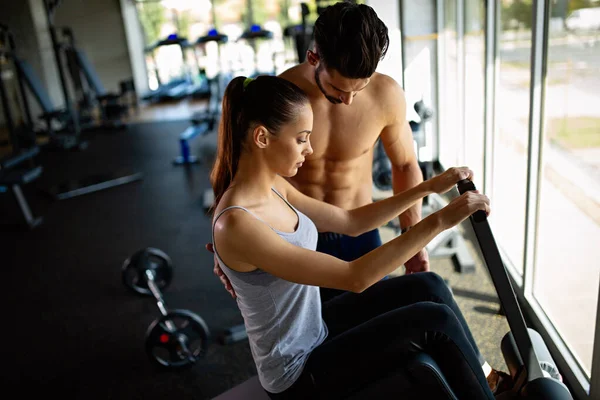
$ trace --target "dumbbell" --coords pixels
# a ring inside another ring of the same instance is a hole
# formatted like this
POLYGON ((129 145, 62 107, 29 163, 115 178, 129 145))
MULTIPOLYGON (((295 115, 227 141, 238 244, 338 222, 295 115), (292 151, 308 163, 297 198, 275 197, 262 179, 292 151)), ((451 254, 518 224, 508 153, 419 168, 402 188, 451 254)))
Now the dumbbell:
POLYGON ((208 348, 209 332, 207 325, 201 317, 188 310, 168 310, 164 301, 161 290, 166 289, 173 279, 173 266, 170 258, 166 253, 158 249, 149 247, 140 250, 124 261, 122 268, 122 279, 125 286, 136 294, 147 296, 152 295, 155 299, 161 315, 151 323, 146 332, 145 349, 150 359, 159 366, 173 369, 177 369, 190 366, 205 356, 208 348))

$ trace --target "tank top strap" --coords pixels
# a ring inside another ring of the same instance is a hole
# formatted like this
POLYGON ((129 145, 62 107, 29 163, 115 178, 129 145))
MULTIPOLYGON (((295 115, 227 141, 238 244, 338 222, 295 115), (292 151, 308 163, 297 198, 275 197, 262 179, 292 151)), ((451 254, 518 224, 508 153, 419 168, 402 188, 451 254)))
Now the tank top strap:
POLYGON ((292 210, 296 211, 296 209, 290 204, 286 198, 282 195, 274 188, 272 188, 273 192, 274 192, 289 206, 292 210))

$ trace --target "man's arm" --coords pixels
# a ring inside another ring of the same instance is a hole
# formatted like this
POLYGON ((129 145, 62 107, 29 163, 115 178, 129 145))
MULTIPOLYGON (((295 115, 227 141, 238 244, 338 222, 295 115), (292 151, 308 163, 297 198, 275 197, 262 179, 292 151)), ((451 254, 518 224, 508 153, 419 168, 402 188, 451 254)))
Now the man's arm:
MULTIPOLYGON (((380 135, 381 140, 386 153, 392 165, 392 176, 393 192, 397 193, 414 187, 424 180, 418 162, 414 147, 414 142, 411 129, 406 119, 406 102, 403 90, 393 79, 387 78, 392 82, 387 82, 385 92, 384 101, 385 110, 390 110, 389 123, 383 130, 380 135)), ((408 274, 430 270, 429 260, 427 252, 424 247, 404 264, 406 273, 408 274)), ((420 200, 399 216, 401 229, 407 229, 415 225, 421 220, 422 200, 420 200)))
MULTIPOLYGON (((389 105, 385 109, 390 110, 389 122, 380 135, 383 146, 392 166, 392 181, 394 194, 413 188, 423 181, 423 177, 414 148, 414 142, 412 132, 406 118, 406 103, 403 90, 394 80, 392 85, 386 85, 388 93, 385 97, 389 105)), ((400 227, 407 228, 414 225, 421 220, 422 201, 418 201, 416 204, 400 215, 400 227)))

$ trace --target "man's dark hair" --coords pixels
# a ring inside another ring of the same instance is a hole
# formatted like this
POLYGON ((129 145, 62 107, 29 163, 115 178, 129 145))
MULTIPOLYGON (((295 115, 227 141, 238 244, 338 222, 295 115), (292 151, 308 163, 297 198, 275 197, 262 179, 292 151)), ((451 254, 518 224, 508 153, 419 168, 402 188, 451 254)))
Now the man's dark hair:
POLYGON ((321 61, 326 67, 336 70, 344 77, 354 79, 362 79, 370 77, 375 71, 380 60, 384 57, 389 45, 388 29, 378 17, 373 8, 363 4, 356 4, 349 2, 339 2, 326 8, 317 19, 314 28, 314 38, 316 49, 321 61))

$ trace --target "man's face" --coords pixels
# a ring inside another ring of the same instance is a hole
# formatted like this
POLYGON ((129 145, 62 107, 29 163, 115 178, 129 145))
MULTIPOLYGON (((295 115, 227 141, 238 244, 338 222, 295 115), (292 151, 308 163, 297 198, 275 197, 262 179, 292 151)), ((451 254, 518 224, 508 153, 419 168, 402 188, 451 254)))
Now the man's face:
POLYGON ((320 90, 329 101, 334 104, 343 104, 350 105, 355 95, 364 89, 368 84, 371 78, 361 79, 354 79, 346 78, 339 74, 337 71, 325 68, 322 64, 320 64, 315 70, 315 81, 320 90))

